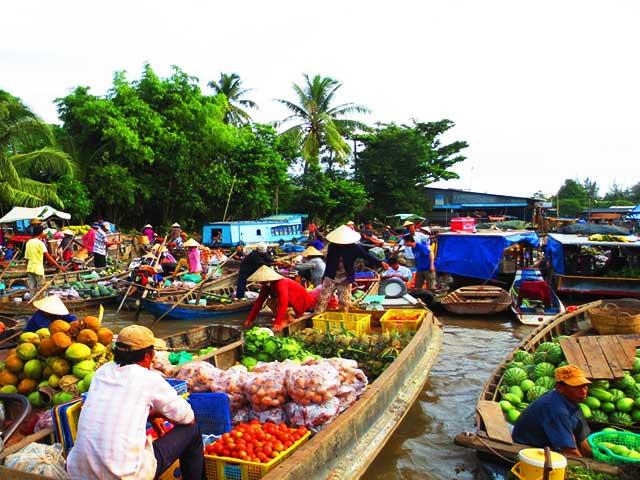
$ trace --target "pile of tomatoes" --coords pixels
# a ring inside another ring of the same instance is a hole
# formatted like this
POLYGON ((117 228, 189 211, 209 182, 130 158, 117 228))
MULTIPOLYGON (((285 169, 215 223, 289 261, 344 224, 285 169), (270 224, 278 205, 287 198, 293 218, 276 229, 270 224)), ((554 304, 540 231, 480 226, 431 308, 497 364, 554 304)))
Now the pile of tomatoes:
POLYGON ((261 423, 256 420, 247 423, 243 423, 233 428, 230 432, 223 434, 221 439, 205 447, 205 454, 232 458, 259 463, 268 463, 303 437, 308 431, 305 427, 293 428, 288 427, 284 424, 275 424, 271 422, 261 423))

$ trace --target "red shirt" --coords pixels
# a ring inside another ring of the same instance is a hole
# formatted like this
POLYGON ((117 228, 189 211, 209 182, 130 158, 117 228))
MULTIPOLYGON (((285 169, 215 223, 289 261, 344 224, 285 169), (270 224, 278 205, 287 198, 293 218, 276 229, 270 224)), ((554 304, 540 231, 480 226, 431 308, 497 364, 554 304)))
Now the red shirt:
POLYGON ((248 322, 253 322, 262 308, 269 295, 275 295, 277 299, 277 307, 275 320, 274 324, 283 324, 286 318, 287 307, 292 307, 298 317, 314 307, 319 297, 320 289, 309 292, 302 286, 293 280, 288 278, 284 278, 262 286, 258 297, 247 319, 248 322))
POLYGON ((82 238, 82 244, 84 248, 86 248, 89 253, 93 253, 94 243, 95 242, 96 230, 92 227, 82 238))

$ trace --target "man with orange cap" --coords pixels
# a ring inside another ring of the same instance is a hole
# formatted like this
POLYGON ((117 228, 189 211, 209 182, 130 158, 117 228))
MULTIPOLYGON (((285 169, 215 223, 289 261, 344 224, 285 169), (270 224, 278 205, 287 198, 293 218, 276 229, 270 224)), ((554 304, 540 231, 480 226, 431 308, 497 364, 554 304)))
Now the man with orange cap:
POLYGON ((578 456, 592 456, 591 448, 588 443, 587 438, 590 433, 588 425, 578 405, 587 397, 589 381, 580 368, 571 365, 556 368, 555 373, 556 386, 554 390, 543 395, 530 404, 522 413, 515 424, 512 435, 514 442, 540 448, 548 447, 563 454, 578 456))

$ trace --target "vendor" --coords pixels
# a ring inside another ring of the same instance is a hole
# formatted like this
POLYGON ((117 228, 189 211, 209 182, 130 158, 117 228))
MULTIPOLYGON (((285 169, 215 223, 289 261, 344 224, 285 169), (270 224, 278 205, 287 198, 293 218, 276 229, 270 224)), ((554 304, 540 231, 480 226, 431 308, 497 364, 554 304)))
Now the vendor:
POLYGON ((156 235, 151 224, 145 224, 141 232, 143 236, 146 236, 149 242, 149 244, 153 244, 155 240, 156 235))
POLYGON ((259 282, 261 286, 260 293, 249 314, 244 324, 248 329, 253 323, 265 302, 269 299, 268 305, 275 314, 273 330, 280 331, 286 326, 289 308, 293 309, 295 316, 299 316, 315 307, 320 293, 320 288, 309 292, 301 285, 294 280, 284 277, 264 264, 253 274, 247 279, 252 282, 259 282))
POLYGON ((83 246, 79 241, 75 240, 75 234, 69 229, 64 229, 60 232, 63 236, 59 248, 59 254, 63 261, 66 263, 70 262, 74 255, 73 246, 74 242, 80 246, 83 246))
POLYGON ((434 262, 434 257, 429 246, 423 243, 418 243, 417 239, 411 235, 407 235, 404 240, 405 248, 412 250, 415 259, 416 271, 416 277, 414 287, 415 289, 422 289, 426 281, 428 290, 436 287, 436 278, 434 262))
POLYGON ((384 241, 379 239, 375 234, 372 223, 371 222, 367 222, 360 231, 362 239, 362 243, 368 244, 376 246, 382 246, 384 243, 384 241))
POLYGON ((406 282, 411 280, 413 275, 410 269, 405 266, 400 264, 398 257, 392 257, 389 261, 389 269, 382 273, 382 279, 393 278, 399 278, 406 282))
POLYGON ((34 332, 41 328, 48 328, 50 324, 53 320, 61 319, 70 322, 76 320, 75 316, 70 314, 67 308, 58 295, 51 295, 35 301, 34 300, 33 305, 37 310, 29 320, 24 330, 26 332, 34 332))
POLYGON ((351 298, 351 285, 355 279, 355 263, 357 258, 362 258, 369 261, 376 266, 382 266, 386 271, 390 266, 374 256, 361 246, 356 244, 360 239, 360 234, 347 225, 342 225, 327 235, 329 243, 326 259, 326 267, 323 279, 321 296, 316 311, 322 314, 326 309, 330 298, 337 290, 340 309, 344 311, 348 311, 351 298))
POLYGON ((172 224, 171 229, 167 243, 169 245, 173 248, 180 249, 183 247, 184 240, 182 236, 182 232, 180 224, 176 222, 176 223, 172 224))
POLYGON ((532 402, 522 413, 515 423, 512 436, 515 443, 541 448, 548 447, 563 454, 577 456, 592 456, 591 448, 587 440, 590 433, 587 423, 578 406, 587 396, 589 381, 578 367, 571 365, 555 369, 555 389, 532 402))
POLYGON ((186 480, 200 480, 203 474, 204 462, 201 434, 195 421, 194 413, 189 403, 176 392, 159 373, 149 370, 156 348, 164 348, 165 342, 155 338, 152 331, 141 325, 131 325, 121 330, 117 337, 114 352, 114 361, 101 366, 93 376, 89 395, 82 406, 76 440, 67 460, 67 470, 71 480, 83 480, 92 478, 109 479, 146 479, 157 478, 175 462, 179 458, 182 478, 186 480), (175 425, 172 429, 153 442, 146 436, 146 425, 149 416, 165 418, 175 425))
POLYGON ((42 225, 34 225, 33 230, 35 237, 27 241, 25 247, 25 258, 27 261, 27 280, 29 289, 34 291, 38 289, 43 282, 45 273, 44 264, 44 259, 63 272, 67 270, 57 263, 55 259, 51 256, 47 250, 46 241, 46 234, 44 234, 42 225))
POLYGON ((88 254, 91 255, 93 254, 95 238, 97 230, 100 228, 99 222, 93 222, 91 225, 91 229, 84 234, 81 240, 83 246, 87 251, 88 254))
POLYGON ((315 287, 319 286, 322 282, 322 278, 326 267, 322 253, 315 248, 311 246, 303 251, 302 255, 305 259, 305 262, 299 264, 295 267, 297 271, 307 276, 311 284, 315 287))
POLYGON ((195 239, 190 239, 184 243, 184 246, 187 250, 187 257, 189 269, 190 273, 202 273, 202 268, 199 249, 200 245, 195 239))
POLYGON ((422 232, 417 230, 415 224, 410 221, 405 221, 403 225, 406 229, 406 232, 403 239, 399 244, 404 246, 403 254, 406 261, 408 267, 412 267, 416 266, 416 260, 412 249, 408 248, 404 240, 408 236, 412 236, 418 244, 423 244, 429 246, 430 242, 430 238, 422 232))
POLYGON ((108 241, 109 223, 101 222, 95 232, 93 248, 94 264, 95 268, 102 268, 107 266, 107 249, 113 245, 121 243, 117 241, 112 242, 108 241))
POLYGON ((253 251, 244 257, 240 264, 238 278, 236 293, 236 297, 240 299, 244 297, 248 277, 254 273, 262 266, 270 266, 273 262, 271 256, 267 251, 267 244, 263 242, 259 242, 253 251))

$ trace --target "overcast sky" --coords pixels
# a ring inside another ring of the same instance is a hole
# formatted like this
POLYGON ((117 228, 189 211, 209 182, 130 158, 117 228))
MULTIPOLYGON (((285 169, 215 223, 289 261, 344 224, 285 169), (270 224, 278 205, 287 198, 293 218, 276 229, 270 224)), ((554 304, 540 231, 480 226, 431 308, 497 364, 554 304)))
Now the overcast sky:
POLYGON ((176 65, 205 84, 223 72, 238 72, 261 109, 252 116, 262 122, 283 118, 286 113, 272 98, 292 98, 291 84, 302 80, 301 73, 329 75, 344 83, 338 101, 360 103, 373 110, 366 122, 398 122, 450 119, 457 124, 446 140, 467 140, 466 161, 456 168, 462 179, 438 184, 447 187, 516 195, 556 192, 565 178, 593 178, 606 191, 613 182, 627 187, 639 181, 640 83, 638 48, 640 44, 640 1, 451 1, 276 1, 197 2, 193 1, 44 1, 22 0, 3 3, 0 33, 0 87, 21 98, 46 121, 57 122, 54 100, 79 85, 90 86, 93 93, 102 95, 110 88, 114 70, 126 70, 130 79, 138 78, 146 61, 163 77, 176 65))

